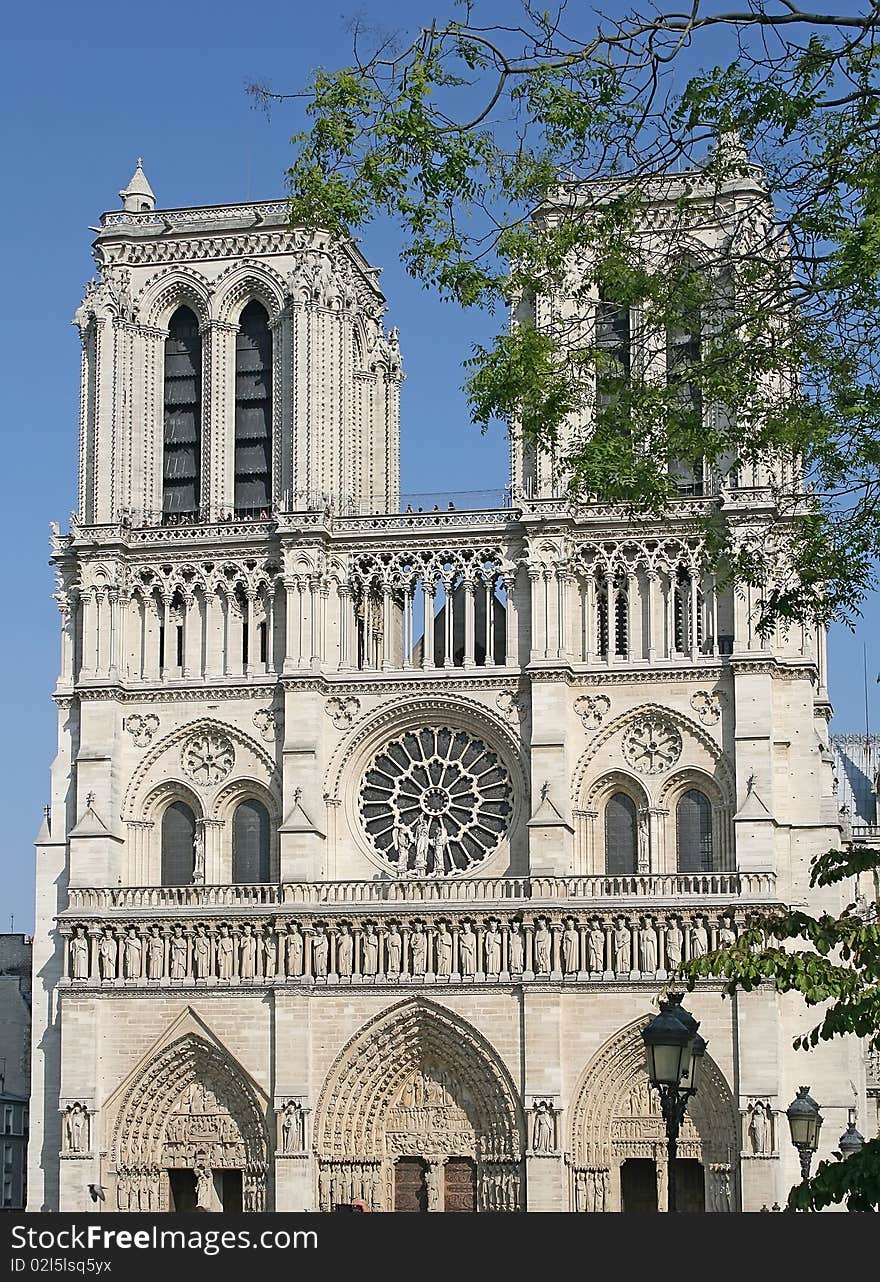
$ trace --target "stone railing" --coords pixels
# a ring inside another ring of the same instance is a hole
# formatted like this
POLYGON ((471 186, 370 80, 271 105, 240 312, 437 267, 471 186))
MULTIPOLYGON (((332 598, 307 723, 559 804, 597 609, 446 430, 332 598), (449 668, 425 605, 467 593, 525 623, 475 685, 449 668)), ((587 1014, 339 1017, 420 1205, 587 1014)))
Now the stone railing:
POLYGON ((681 963, 733 942, 746 917, 739 904, 709 913, 690 908, 646 913, 632 908, 586 912, 531 905, 520 910, 488 908, 478 913, 470 910, 428 915, 410 906, 382 915, 277 913, 273 918, 244 912, 215 916, 125 918, 117 924, 83 914, 65 918, 59 925, 64 944, 63 986, 130 989, 182 985, 208 986, 286 984, 338 985, 367 984, 659 980, 667 977, 681 963))
POLYGON ((265 908, 270 911, 289 904, 311 908, 369 908, 406 904, 430 911, 448 905, 474 906, 538 900, 564 905, 571 901, 677 902, 683 899, 710 901, 741 899, 772 901, 776 895, 776 879, 773 873, 719 872, 695 874, 644 874, 605 876, 392 879, 243 884, 88 888, 70 887, 66 917, 83 913, 141 910, 197 909, 210 914, 212 910, 265 908))

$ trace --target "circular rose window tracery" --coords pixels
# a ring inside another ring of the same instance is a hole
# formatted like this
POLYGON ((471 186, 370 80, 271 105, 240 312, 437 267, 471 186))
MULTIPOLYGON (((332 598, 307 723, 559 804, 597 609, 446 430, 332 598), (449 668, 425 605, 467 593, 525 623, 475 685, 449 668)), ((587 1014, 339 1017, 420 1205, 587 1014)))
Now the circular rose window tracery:
POLYGON ((375 758, 365 773, 360 790, 360 809, 366 832, 376 852, 401 876, 441 876, 463 872, 480 863, 495 849, 508 828, 512 811, 510 778, 504 765, 494 750, 466 731, 438 727, 408 732, 386 746, 375 758))
POLYGON ((196 783, 205 786, 211 786, 223 781, 232 770, 235 760, 235 750, 232 742, 226 735, 210 731, 196 733, 186 741, 181 752, 181 765, 186 775, 196 783))

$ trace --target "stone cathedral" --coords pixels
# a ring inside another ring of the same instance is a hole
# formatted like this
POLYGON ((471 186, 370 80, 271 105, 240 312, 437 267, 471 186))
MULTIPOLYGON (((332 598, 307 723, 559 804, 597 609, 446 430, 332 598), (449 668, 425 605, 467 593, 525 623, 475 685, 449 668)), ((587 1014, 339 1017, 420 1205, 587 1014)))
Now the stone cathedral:
MULTIPOLYGON (((74 316, 82 346, 78 506, 67 533, 51 533, 61 627, 57 754, 38 851, 29 1198, 33 1211, 325 1210, 356 1202, 375 1212, 666 1210, 666 1132, 646 1074, 641 1031, 671 968, 735 937, 751 909, 788 901, 839 910, 847 890, 809 891, 809 860, 841 840, 829 739, 824 635, 802 628, 760 637, 751 598, 715 586, 692 517, 714 505, 745 530, 773 518, 762 468, 742 468, 724 481, 698 468, 663 523, 633 526, 622 508, 562 498, 550 461, 513 445, 506 506, 401 511, 399 477, 400 335, 386 328, 378 275, 355 246, 291 227, 284 201, 160 210, 139 162, 118 209, 102 215, 93 248, 99 272, 74 316)), ((823 1106, 826 1155, 866 1090, 860 1046, 841 1042, 798 1056, 790 1042, 816 1015, 769 987, 732 999, 705 982, 687 1000, 709 1044, 700 1089, 690 1105, 680 1141, 679 1200, 687 1209, 732 1212, 783 1202, 799 1171, 783 1112, 803 1080, 823 1106)), ((662 197, 645 188, 646 219, 660 237, 670 199, 685 194, 694 213, 683 250, 698 257, 724 234, 725 210, 770 210, 766 189, 747 166, 730 180, 710 216, 699 171, 670 178, 662 197)), ((617 312, 611 329, 622 343, 639 318, 617 312)))

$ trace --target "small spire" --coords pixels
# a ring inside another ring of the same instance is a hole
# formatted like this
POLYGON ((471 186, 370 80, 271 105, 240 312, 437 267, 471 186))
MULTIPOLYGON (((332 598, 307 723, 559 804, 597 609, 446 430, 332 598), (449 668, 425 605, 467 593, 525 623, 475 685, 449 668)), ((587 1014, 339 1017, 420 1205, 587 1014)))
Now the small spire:
POLYGON ((142 158, 138 157, 135 171, 126 188, 119 192, 125 210, 132 212, 149 212, 155 209, 156 198, 142 168, 142 158))

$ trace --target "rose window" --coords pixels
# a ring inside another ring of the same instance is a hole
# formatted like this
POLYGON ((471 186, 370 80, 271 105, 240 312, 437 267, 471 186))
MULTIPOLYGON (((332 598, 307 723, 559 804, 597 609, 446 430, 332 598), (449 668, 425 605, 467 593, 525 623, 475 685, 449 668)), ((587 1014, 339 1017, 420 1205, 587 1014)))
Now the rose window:
POLYGON ((219 783, 230 773, 234 765, 235 755, 233 743, 226 735, 208 732, 193 735, 184 745, 181 754, 181 762, 184 772, 196 783, 205 786, 209 786, 219 783))
POLYGON ((496 848, 508 827, 512 810, 509 774, 496 753, 480 740, 465 731, 441 727, 409 732, 386 746, 367 769, 360 789, 360 810, 367 833, 375 849, 400 876, 440 876, 462 872, 480 863, 496 848))
POLYGON ((642 773, 656 774, 675 764, 682 752, 682 740, 678 729, 673 725, 658 718, 646 717, 635 724, 624 737, 623 750, 627 762, 642 773))

